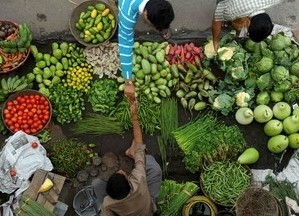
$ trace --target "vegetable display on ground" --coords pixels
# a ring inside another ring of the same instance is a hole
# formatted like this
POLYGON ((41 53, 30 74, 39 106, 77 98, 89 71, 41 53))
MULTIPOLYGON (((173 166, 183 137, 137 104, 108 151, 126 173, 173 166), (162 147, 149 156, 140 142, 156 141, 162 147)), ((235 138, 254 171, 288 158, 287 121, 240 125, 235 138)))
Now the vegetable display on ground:
POLYGON ((251 177, 249 171, 240 164, 235 162, 225 161, 217 161, 212 164, 206 167, 204 171, 201 173, 200 177, 202 188, 205 194, 209 197, 215 202, 221 205, 228 206, 233 206, 235 203, 239 195, 246 189, 250 186, 251 182, 251 177))

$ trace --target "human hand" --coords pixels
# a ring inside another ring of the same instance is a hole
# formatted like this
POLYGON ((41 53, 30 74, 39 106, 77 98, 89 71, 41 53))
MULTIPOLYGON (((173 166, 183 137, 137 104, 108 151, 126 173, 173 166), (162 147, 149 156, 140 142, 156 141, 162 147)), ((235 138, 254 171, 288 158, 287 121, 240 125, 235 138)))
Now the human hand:
POLYGON ((218 40, 214 40, 213 43, 215 53, 218 49, 219 45, 219 41, 218 40))
POLYGON ((124 90, 124 94, 128 97, 130 102, 134 101, 135 95, 135 89, 134 85, 132 81, 126 81, 124 90))
POLYGON ((138 103, 136 99, 133 101, 132 102, 130 105, 131 105, 130 108, 132 117, 135 117, 133 116, 137 115, 138 105, 138 103))

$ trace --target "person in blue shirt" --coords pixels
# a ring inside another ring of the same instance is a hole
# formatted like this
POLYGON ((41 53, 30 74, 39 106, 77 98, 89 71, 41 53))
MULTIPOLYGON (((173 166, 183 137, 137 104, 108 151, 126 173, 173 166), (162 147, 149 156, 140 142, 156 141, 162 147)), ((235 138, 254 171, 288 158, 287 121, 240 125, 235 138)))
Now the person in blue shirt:
POLYGON ((147 22, 156 29, 161 32, 164 39, 168 39, 170 36, 170 24, 174 18, 174 12, 172 6, 168 1, 164 0, 118 0, 118 22, 119 20, 118 29, 118 39, 120 59, 122 75, 126 82, 124 93, 128 96, 134 94, 134 88, 132 80, 132 72, 133 64, 132 66, 133 55, 134 33, 134 29, 139 15, 143 16, 146 22, 147 22))

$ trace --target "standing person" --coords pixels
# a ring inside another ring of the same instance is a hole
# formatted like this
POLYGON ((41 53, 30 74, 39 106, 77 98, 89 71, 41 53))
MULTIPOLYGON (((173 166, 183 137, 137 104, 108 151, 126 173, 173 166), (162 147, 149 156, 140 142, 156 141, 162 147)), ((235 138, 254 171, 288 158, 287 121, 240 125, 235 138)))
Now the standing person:
POLYGON ((131 108, 131 116, 133 128, 133 136, 134 136, 132 144, 125 152, 127 156, 131 157, 134 161, 134 167, 131 173, 129 174, 122 170, 119 170, 115 173, 111 175, 107 183, 99 179, 94 180, 92 184, 97 198, 102 205, 101 210, 103 216, 152 216, 156 210, 155 200, 159 194, 162 181, 162 171, 159 165, 151 155, 145 155, 145 151, 146 147, 143 143, 142 134, 137 114, 137 102, 134 98, 130 98, 131 108))
POLYGON ((216 7, 214 17, 212 23, 212 29, 213 41, 215 50, 217 50, 222 26, 226 21, 230 21, 234 29, 241 33, 242 36, 247 36, 255 42, 259 42, 263 40, 268 37, 271 33, 274 26, 269 15, 265 13, 265 9, 278 4, 282 1, 280 0, 220 0, 216 7))
POLYGON ((157 30, 162 32, 163 39, 168 39, 170 36, 170 24, 174 18, 174 13, 173 9, 171 5, 168 1, 164 0, 118 0, 118 39, 120 58, 121 67, 122 75, 126 81, 125 90, 125 94, 130 95, 135 94, 132 91, 132 70, 134 35, 134 29, 139 15, 143 15, 144 19, 157 30))

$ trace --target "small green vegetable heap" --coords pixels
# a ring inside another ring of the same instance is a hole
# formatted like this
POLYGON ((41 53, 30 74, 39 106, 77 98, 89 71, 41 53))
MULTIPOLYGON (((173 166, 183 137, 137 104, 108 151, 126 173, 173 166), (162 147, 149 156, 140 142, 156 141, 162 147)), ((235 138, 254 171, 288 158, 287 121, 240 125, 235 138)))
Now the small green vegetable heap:
POLYGON ((270 102, 278 102, 283 100, 291 104, 296 102, 299 98, 299 92, 298 88, 299 84, 299 48, 297 44, 292 43, 291 39, 281 33, 279 33, 259 43, 256 43, 248 39, 245 43, 244 47, 251 53, 251 57, 249 60, 249 66, 251 70, 249 76, 254 87, 256 82, 256 88, 259 92, 256 99, 257 104, 264 104, 266 105, 270 102))
POLYGON ((114 31, 117 25, 115 18, 111 10, 107 6, 106 4, 102 3, 96 3, 98 4, 89 5, 85 10, 81 12, 77 22, 75 24, 76 29, 80 31, 80 37, 85 43, 96 44, 102 43, 108 39, 114 31))
POLYGON ((235 162, 223 161, 217 161, 212 164, 205 169, 202 173, 200 177, 201 182, 203 187, 202 190, 214 201, 220 204, 230 206, 234 205, 239 195, 246 189, 250 186, 251 182, 249 173, 242 165, 235 162))
POLYGON ((93 75, 93 70, 92 66, 87 63, 81 63, 80 66, 72 67, 67 70, 66 75, 67 73, 66 80, 62 79, 63 83, 68 86, 80 91, 87 93, 89 92, 90 88, 91 81, 93 78, 92 73, 93 75))
POLYGON ((37 201, 34 200, 27 196, 23 195, 22 195, 20 200, 20 204, 19 206, 14 212, 16 216, 33 216, 40 215, 49 216, 53 216, 55 215, 37 201))
POLYGON ((246 107, 251 105, 255 96, 254 87, 244 84, 248 76, 250 69, 248 66, 248 61, 251 55, 243 48, 241 44, 234 40, 235 36, 235 32, 231 32, 222 38, 219 44, 220 48, 216 51, 218 52, 211 53, 211 50, 213 50, 213 45, 211 40, 205 47, 205 53, 208 59, 205 64, 210 64, 211 61, 214 61, 219 68, 225 72, 224 79, 219 81, 218 85, 214 87, 215 91, 211 95, 210 93, 209 101, 212 105, 212 108, 216 110, 221 112, 223 115, 227 115, 238 107, 246 107))
POLYGON ((91 134, 95 135, 112 134, 117 134, 121 135, 125 132, 124 131, 122 124, 115 119, 98 114, 94 113, 90 113, 87 117, 77 121, 73 129, 72 130, 77 134, 91 134))
POLYGON ((167 174, 167 166, 168 156, 167 154, 169 149, 173 149, 176 145, 176 141, 172 133, 172 131, 176 130, 178 127, 178 107, 177 100, 173 98, 164 98, 163 100, 162 98, 161 108, 161 112, 160 116, 161 120, 161 134, 158 138, 158 143, 161 157, 162 161, 162 165, 164 174, 167 174))
MULTIPOLYGON (((38 84, 39 91, 45 95, 49 97, 49 87, 58 83, 61 83, 68 70, 71 71, 78 66, 86 62, 86 60, 83 54, 83 48, 78 46, 73 43, 62 42, 62 43, 53 42, 51 45, 52 50, 52 54, 46 53, 41 53, 35 45, 31 45, 30 49, 35 59, 36 63, 35 67, 34 67, 32 72, 27 74, 27 76, 31 81, 35 80, 38 84)), ((67 82, 68 85, 71 82, 67 82)), ((72 79, 69 80, 72 81, 72 79)))
MULTIPOLYGON (((158 129, 160 129, 160 104, 154 103, 148 99, 147 95, 143 94, 139 94, 141 95, 138 95, 138 111, 137 111, 141 127, 146 134, 153 135, 154 132, 158 129)), ((123 124, 124 129, 128 130, 132 125, 131 122, 131 113, 129 103, 127 97, 123 97, 123 100, 118 104, 116 106, 109 115, 113 117, 119 121, 123 124)))
POLYGON ((71 121, 75 122, 78 120, 82 119, 82 115, 84 110, 85 110, 85 106, 83 96, 83 92, 72 88, 66 87, 61 83, 51 86, 49 89, 50 94, 49 99, 51 103, 52 107, 52 113, 53 115, 59 123, 63 124, 73 122, 71 121))
POLYGON ((246 142, 242 133, 238 127, 234 125, 232 126, 228 126, 218 120, 214 117, 212 113, 208 113, 205 115, 201 116, 185 125, 182 126, 173 132, 175 138, 179 146, 184 154, 184 159, 186 169, 193 173, 202 169, 203 164, 211 164, 215 161, 220 160, 225 160, 229 159, 233 160, 237 159, 238 155, 243 151, 246 145, 246 142))
POLYGON ((90 162, 90 160, 94 155, 91 149, 90 149, 83 143, 75 139, 62 139, 58 140, 51 144, 49 151, 51 161, 53 164, 55 170, 59 173, 65 175, 70 178, 75 177, 78 172, 86 167, 90 162))
POLYGON ((167 180, 167 179, 162 182, 161 189, 159 196, 157 198, 157 202, 159 215, 168 216, 178 216, 182 215, 182 209, 185 203, 194 195, 199 191, 199 188, 195 183, 191 182, 179 183, 173 180, 167 180))
MULTIPOLYGON (((175 86, 178 82, 178 77, 174 77, 170 71, 170 65, 166 58, 166 54, 165 50, 169 42, 157 43, 159 42, 143 42, 141 45, 138 41, 134 43, 133 68, 133 72, 136 78, 134 83, 136 92, 145 94, 148 98, 148 99, 157 103, 161 103, 161 98, 165 98, 171 96, 171 88, 175 86)), ((120 87, 121 91, 124 86, 124 82, 120 87)))
POLYGON ((100 80, 95 80, 92 84, 91 91, 90 89, 88 100, 91 104, 92 106, 92 110, 95 112, 99 112, 105 114, 111 112, 114 107, 116 103, 118 91, 118 86, 115 80, 109 79, 102 79, 100 80))

